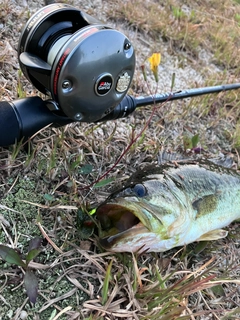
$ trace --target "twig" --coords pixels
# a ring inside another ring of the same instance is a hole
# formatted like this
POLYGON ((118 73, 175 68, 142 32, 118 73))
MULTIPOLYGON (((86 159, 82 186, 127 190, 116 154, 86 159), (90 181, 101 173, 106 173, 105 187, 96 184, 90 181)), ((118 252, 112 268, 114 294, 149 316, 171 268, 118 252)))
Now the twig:
POLYGON ((43 228, 40 222, 37 222, 37 224, 42 234, 52 246, 56 251, 62 254, 63 252, 49 237, 43 228))

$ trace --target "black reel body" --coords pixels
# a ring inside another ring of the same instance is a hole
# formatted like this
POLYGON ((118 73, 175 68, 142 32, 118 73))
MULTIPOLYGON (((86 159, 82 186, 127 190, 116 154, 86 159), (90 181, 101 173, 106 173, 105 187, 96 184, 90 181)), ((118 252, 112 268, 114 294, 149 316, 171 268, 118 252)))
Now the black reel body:
POLYGON ((103 24, 94 18, 75 8, 65 4, 52 4, 41 9, 31 17, 24 29, 20 38, 18 52, 21 69, 29 81, 41 92, 51 97, 51 101, 47 104, 53 112, 76 121, 92 122, 97 121, 109 114, 122 100, 128 91, 135 70, 135 53, 132 45, 125 35, 103 24))

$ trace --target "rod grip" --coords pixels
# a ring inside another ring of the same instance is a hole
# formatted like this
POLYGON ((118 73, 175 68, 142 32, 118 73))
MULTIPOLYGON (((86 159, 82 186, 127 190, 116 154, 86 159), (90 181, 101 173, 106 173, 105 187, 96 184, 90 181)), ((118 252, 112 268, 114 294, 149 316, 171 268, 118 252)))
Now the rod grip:
POLYGON ((9 102, 5 101, 0 101, 0 146, 7 146, 12 144, 17 140, 19 139, 20 135, 20 129, 19 122, 12 106, 9 102))
POLYGON ((38 131, 51 123, 55 126, 63 126, 74 121, 69 118, 57 115, 49 110, 47 106, 47 102, 42 100, 40 97, 28 97, 28 98, 16 100, 11 102, 1 101, 0 104, 0 145, 5 147, 13 144, 17 141, 20 141, 22 138, 27 139, 38 131))

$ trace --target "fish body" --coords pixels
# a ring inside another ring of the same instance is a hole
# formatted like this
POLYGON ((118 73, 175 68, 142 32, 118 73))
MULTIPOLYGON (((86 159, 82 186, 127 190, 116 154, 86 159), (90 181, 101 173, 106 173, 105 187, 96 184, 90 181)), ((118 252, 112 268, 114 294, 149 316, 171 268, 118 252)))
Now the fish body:
POLYGON ((160 165, 148 167, 132 177, 127 185, 117 192, 113 193, 104 203, 97 208, 96 214, 101 226, 100 243, 106 250, 117 252, 162 252, 177 246, 182 246, 195 241, 208 240, 214 240, 225 237, 227 233, 223 228, 235 220, 240 219, 240 176, 237 172, 205 160, 200 161, 190 160, 171 161, 160 165))

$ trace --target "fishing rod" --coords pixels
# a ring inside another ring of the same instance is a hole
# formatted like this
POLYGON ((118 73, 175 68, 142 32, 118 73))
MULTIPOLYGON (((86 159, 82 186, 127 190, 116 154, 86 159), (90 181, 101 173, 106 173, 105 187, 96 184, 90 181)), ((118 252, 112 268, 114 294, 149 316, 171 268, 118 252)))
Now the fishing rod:
POLYGON ((123 100, 111 113, 100 120, 100 121, 115 120, 113 119, 123 118, 127 116, 135 110, 136 108, 144 106, 151 105, 158 103, 162 103, 168 101, 188 98, 193 97, 225 91, 231 90, 235 90, 240 88, 240 83, 236 83, 232 84, 226 84, 217 86, 213 86, 198 88, 182 90, 177 92, 173 92, 160 94, 155 94, 152 96, 147 96, 135 97, 127 95, 123 100))
POLYGON ((0 101, 0 146, 8 146, 23 139, 27 139, 49 124, 58 127, 74 122, 86 122, 90 123, 108 121, 126 117, 139 107, 167 101, 192 97, 240 88, 240 83, 184 90, 171 93, 156 94, 152 96, 138 97, 127 95, 135 71, 135 53, 132 43, 124 34, 107 26, 93 17, 78 9, 64 3, 53 3, 42 8, 29 19, 21 34, 18 47, 18 58, 21 70, 27 79, 41 92, 47 96, 46 101, 37 96, 11 101, 0 101))

